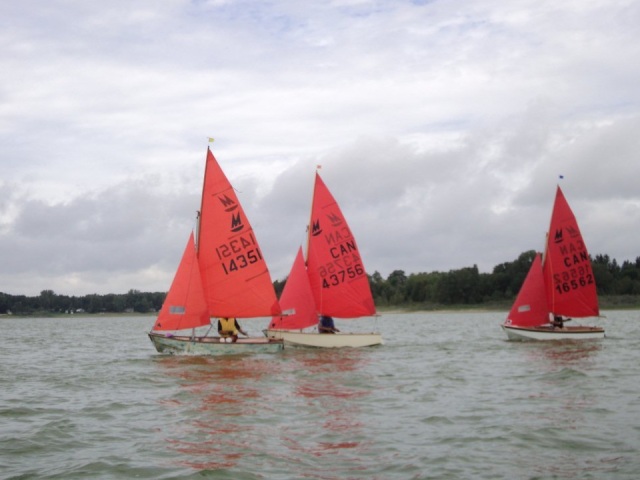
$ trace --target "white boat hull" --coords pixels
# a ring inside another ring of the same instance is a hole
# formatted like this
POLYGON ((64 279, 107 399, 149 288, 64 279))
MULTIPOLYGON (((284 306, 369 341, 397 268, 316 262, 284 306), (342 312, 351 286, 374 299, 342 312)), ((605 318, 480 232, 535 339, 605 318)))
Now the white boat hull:
POLYGON ((568 340, 591 340, 602 339, 606 336, 604 329, 600 327, 582 326, 566 326, 562 328, 555 328, 546 326, 538 327, 529 327, 529 328, 506 325, 501 326, 507 335, 509 340, 524 341, 568 340))
POLYGON ((219 337, 198 337, 169 335, 151 332, 149 336, 156 349, 159 353, 201 355, 224 355, 266 352, 278 352, 284 348, 284 343, 282 340, 259 337, 239 338, 236 342, 230 343, 221 342, 219 337))
POLYGON ((314 332, 305 332, 282 330, 274 330, 268 329, 265 333, 269 339, 276 339, 283 340, 286 345, 301 347, 330 348, 357 348, 374 346, 383 344, 382 336, 378 333, 345 333, 321 334, 314 332))

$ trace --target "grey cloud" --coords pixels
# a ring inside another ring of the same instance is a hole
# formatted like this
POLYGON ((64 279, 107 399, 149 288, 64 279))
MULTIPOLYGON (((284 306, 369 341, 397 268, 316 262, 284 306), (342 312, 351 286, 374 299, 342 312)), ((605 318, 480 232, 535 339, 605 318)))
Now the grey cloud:
POLYGON ((117 1, 104 3, 56 2, 35 8, 28 2, 6 2, 0 9, 7 26, 0 41, 2 97, 0 115, 0 291, 35 293, 44 288, 81 292, 166 289, 189 232, 199 200, 206 137, 215 136, 214 153, 239 193, 276 279, 286 275, 298 245, 303 244, 316 163, 352 225, 370 272, 446 270, 474 264, 485 270, 542 244, 558 174, 564 174, 563 188, 580 221, 592 252, 604 252, 621 259, 637 256, 634 240, 640 231, 637 188, 638 112, 637 66, 639 5, 584 2, 558 4, 482 1, 459 4, 443 2, 268 3, 256 2, 135 3, 117 1))

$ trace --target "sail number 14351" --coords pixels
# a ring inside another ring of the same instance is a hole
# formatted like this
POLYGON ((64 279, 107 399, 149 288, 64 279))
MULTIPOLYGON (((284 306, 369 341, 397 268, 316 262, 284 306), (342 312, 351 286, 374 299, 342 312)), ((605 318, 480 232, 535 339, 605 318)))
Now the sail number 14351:
POLYGON ((222 262, 221 264, 224 271, 227 275, 235 271, 245 268, 262 260, 263 258, 260 250, 256 243, 255 239, 251 233, 247 236, 241 236, 217 247, 216 250, 218 257, 222 262))

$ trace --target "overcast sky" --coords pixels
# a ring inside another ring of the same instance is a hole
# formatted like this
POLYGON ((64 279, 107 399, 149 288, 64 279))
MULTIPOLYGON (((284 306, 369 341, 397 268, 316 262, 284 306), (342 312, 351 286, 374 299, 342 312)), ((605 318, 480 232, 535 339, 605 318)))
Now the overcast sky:
POLYGON ((640 2, 632 0, 317 1, 137 0, 0 1, 0 293, 36 295, 46 288, 66 295, 168 290, 198 209, 208 137, 216 138, 211 148, 236 190, 257 235, 274 279, 284 279, 305 236, 316 164, 349 221, 369 273, 448 271, 477 264, 482 273, 531 249, 541 250, 558 181, 578 218, 591 255, 605 252, 620 262, 640 257, 640 2))

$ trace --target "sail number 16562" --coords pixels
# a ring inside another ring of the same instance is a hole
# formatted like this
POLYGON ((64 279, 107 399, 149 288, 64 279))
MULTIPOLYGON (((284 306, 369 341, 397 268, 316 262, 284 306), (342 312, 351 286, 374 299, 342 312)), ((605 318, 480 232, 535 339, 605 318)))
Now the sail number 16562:
POLYGON ((554 281, 554 287, 558 294, 563 294, 595 283, 592 271, 588 267, 581 266, 581 267, 569 270, 561 273, 557 273, 553 275, 554 281))
POLYGON ((585 287, 586 285, 593 284, 594 282, 593 276, 590 274, 585 277, 581 277, 578 279, 574 279, 568 282, 556 283, 555 286, 556 291, 560 294, 567 293, 571 291, 571 290, 575 290, 581 287, 585 287))

